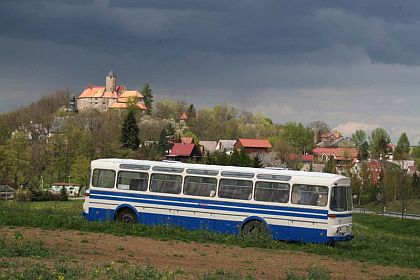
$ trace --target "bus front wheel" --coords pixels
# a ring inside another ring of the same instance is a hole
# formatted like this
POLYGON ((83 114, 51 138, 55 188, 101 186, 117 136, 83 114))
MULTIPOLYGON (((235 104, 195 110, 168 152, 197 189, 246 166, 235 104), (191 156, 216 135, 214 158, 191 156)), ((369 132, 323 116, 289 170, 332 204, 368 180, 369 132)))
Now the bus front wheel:
POLYGON ((135 213, 130 209, 126 208, 125 208, 118 210, 118 211, 116 215, 116 221, 119 222, 127 223, 132 224, 137 223, 137 217, 135 213))
POLYGON ((248 222, 243 226, 242 233, 246 235, 260 234, 264 235, 268 235, 268 231, 265 225, 261 222, 257 220, 253 220, 248 222))

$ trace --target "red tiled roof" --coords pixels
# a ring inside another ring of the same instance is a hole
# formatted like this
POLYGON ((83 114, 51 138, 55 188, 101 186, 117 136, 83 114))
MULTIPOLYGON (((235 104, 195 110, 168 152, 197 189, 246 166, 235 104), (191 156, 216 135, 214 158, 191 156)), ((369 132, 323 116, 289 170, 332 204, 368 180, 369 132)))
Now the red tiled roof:
POLYGON ((250 148, 272 148, 272 146, 267 139, 238 139, 237 142, 241 142, 240 143, 243 147, 250 148))
POLYGON ((294 161, 311 162, 314 160, 314 155, 307 155, 293 154, 289 154, 287 157, 289 160, 294 161))
POLYGON ((191 152, 192 153, 195 146, 194 144, 175 143, 169 155, 170 156, 174 157, 175 156, 191 156, 191 152))
POLYGON ((336 159, 340 160, 347 159, 356 159, 358 155, 357 149, 353 147, 345 148, 336 148, 330 147, 332 148, 316 148, 312 151, 314 155, 318 155, 322 156, 324 154, 328 156, 334 155, 336 159))

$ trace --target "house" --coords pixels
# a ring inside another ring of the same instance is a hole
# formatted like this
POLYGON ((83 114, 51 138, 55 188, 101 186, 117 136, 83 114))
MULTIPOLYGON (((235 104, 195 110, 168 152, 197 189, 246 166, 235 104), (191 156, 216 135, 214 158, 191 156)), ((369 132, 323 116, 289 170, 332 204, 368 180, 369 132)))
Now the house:
POLYGON ((0 185, 0 201, 9 200, 13 200, 14 198, 14 194, 16 190, 11 187, 7 185, 0 185))
POLYGON ((207 153, 207 152, 210 153, 210 154, 215 152, 216 151, 217 141, 200 141, 199 146, 200 149, 203 155, 207 153))
POLYGON ((334 147, 322 148, 318 147, 313 150, 314 158, 314 163, 325 163, 332 158, 335 162, 337 168, 352 167, 356 163, 358 155, 358 150, 354 147, 334 147))
POLYGON ((182 114, 180 116, 180 121, 182 121, 186 122, 188 120, 188 116, 186 112, 182 112, 182 114))
POLYGON ((332 131, 321 133, 320 137, 321 142, 324 141, 333 141, 338 139, 342 137, 340 133, 340 132, 334 130, 334 131, 330 132, 332 131))
POLYGON ((194 143, 187 144, 183 143, 174 143, 174 144, 170 152, 166 157, 174 160, 183 161, 187 161, 193 159, 197 159, 197 160, 202 157, 201 153, 194 143))
POLYGON ((217 143, 216 148, 216 152, 224 152, 229 155, 233 153, 234 147, 235 144, 237 140, 219 140, 217 143))
POLYGON ((267 139, 243 139, 239 138, 236 142, 235 141, 234 148, 239 151, 243 149, 245 152, 250 153, 267 153, 271 151, 272 146, 267 139))
POLYGON ((111 108, 116 109, 126 109, 127 107, 126 102, 131 99, 137 99, 137 106, 142 112, 146 112, 147 108, 143 100, 143 95, 139 91, 135 90, 129 90, 124 86, 121 85, 117 86, 117 76, 111 71, 106 78, 105 86, 90 86, 86 87, 77 99, 77 111, 83 111, 91 109, 96 109, 102 111, 106 111, 111 108))
POLYGON ((302 164, 299 167, 301 171, 311 171, 312 169, 312 164, 314 160, 314 155, 310 154, 290 154, 286 156, 286 161, 293 166, 298 166, 298 164, 302 164))

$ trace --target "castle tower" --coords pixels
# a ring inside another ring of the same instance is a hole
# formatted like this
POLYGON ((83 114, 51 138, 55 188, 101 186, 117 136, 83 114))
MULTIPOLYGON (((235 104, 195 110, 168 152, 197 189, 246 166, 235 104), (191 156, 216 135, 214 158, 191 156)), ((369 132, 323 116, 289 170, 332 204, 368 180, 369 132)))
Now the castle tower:
POLYGON ((117 78, 115 74, 111 71, 110 72, 106 78, 106 92, 115 92, 116 90, 116 82, 117 78))

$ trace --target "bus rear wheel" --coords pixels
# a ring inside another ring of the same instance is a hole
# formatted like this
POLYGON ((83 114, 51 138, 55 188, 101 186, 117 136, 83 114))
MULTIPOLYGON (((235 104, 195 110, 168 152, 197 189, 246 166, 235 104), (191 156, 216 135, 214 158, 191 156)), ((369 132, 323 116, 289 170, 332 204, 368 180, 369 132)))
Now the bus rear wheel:
POLYGON ((261 222, 257 220, 253 220, 248 222, 243 226, 242 233, 245 235, 253 235, 257 234, 266 235, 268 236, 268 231, 265 225, 261 222))
POLYGON ((116 221, 119 222, 131 224, 133 224, 137 223, 137 217, 135 213, 130 209, 126 208, 125 208, 118 210, 118 211, 116 215, 116 221))

